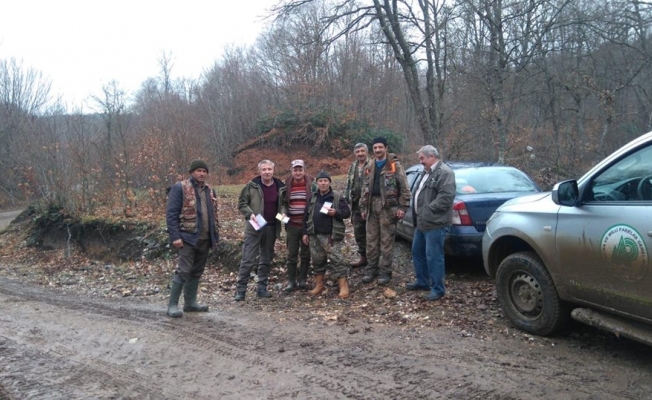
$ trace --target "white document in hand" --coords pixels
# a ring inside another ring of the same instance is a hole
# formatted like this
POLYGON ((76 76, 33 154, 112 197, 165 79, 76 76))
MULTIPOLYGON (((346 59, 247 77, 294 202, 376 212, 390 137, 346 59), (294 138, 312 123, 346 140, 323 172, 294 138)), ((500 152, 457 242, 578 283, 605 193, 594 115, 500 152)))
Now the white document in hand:
POLYGON ((330 208, 332 208, 332 202, 324 202, 324 203, 321 209, 320 210, 321 213, 327 214, 330 208))
POLYGON ((284 223, 288 223, 289 221, 289 217, 285 216, 282 214, 277 212, 276 219, 284 223))
POLYGON ((261 214, 259 214, 255 216, 255 221, 249 220, 249 221, 256 231, 260 230, 263 227, 267 224, 266 220, 264 218, 261 214))

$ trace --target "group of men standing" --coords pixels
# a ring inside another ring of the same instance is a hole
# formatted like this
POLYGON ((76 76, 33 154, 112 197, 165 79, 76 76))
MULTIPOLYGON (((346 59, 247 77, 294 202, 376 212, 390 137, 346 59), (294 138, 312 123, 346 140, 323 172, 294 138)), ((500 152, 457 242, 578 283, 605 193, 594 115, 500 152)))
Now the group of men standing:
MULTIPOLYGON (((415 233, 412 249, 416 281, 406 285, 406 290, 427 290, 426 300, 437 300, 445 294, 443 245, 447 230, 452 220, 452 206, 455 193, 454 172, 440 160, 438 151, 432 146, 424 146, 417 153, 424 169, 410 189, 405 172, 396 155, 388 152, 388 141, 382 136, 372 142, 373 158, 369 157, 367 145, 361 142, 354 146, 355 159, 348 171, 346 189, 343 194, 332 189, 330 175, 323 170, 314 178, 306 173, 304 161, 299 159, 291 162, 291 175, 283 182, 274 176, 274 162, 265 159, 258 163, 258 175, 244 186, 239 197, 238 208, 245 218, 245 232, 234 301, 244 301, 252 271, 257 264, 256 296, 260 298, 270 298, 268 286, 275 241, 280 238, 281 226, 285 224, 287 247, 287 284, 283 291, 308 290, 307 279, 311 262, 316 285, 309 294, 319 296, 325 289, 325 274, 328 265, 331 269, 330 277, 338 282, 340 299, 350 296, 347 278, 348 267, 365 268, 362 281, 367 284, 376 280, 380 286, 391 282, 393 251, 397 222, 405 216, 411 206, 415 233), (345 228, 344 220, 351 217, 359 259, 349 264, 344 261, 342 250, 345 228)), ((204 161, 196 160, 191 163, 189 178, 172 186, 169 196, 166 217, 170 239, 179 252, 179 259, 173 279, 168 311, 170 318, 183 316, 177 305, 181 291, 185 290, 184 311, 208 311, 208 307, 196 303, 197 286, 205 266, 209 249, 219 241, 216 194, 205 182, 209 169, 204 161)))

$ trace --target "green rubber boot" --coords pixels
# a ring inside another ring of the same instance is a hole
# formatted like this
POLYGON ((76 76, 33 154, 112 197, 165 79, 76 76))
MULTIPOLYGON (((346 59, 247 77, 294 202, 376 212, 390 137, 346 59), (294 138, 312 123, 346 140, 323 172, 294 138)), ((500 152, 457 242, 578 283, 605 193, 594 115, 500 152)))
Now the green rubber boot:
POLYGON ((167 315, 173 318, 179 318, 183 316, 182 311, 178 309, 178 304, 181 293, 184 286, 182 283, 172 282, 171 291, 168 304, 167 315))
POLYGON ((199 282, 199 278, 189 278, 185 284, 184 289, 184 304, 183 311, 192 312, 208 312, 208 306, 197 303, 197 295, 199 282))

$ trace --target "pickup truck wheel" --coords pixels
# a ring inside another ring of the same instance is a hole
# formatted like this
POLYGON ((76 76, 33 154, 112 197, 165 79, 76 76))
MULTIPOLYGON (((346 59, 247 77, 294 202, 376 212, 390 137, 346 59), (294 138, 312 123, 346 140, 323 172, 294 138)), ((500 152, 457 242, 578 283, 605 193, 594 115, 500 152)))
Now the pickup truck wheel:
POLYGON ((515 326, 521 329, 534 334, 544 336, 550 335, 559 330, 568 319, 568 311, 566 305, 560 300, 552 279, 540 259, 533 252, 523 252, 510 255, 503 260, 498 269, 496 277, 496 287, 498 299, 506 315, 515 326))

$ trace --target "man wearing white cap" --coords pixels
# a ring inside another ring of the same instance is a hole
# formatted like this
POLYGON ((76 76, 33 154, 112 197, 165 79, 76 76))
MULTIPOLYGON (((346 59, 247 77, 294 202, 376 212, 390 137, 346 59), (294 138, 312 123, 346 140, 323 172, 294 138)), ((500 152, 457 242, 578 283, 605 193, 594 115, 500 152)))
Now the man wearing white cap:
POLYGON ((288 222, 285 224, 286 234, 286 242, 288 250, 287 263, 287 285, 284 291, 289 293, 297 289, 303 290, 307 289, 306 282, 310 262, 310 251, 309 246, 302 241, 303 232, 302 231, 304 213, 306 206, 310 201, 312 192, 317 189, 312 177, 306 173, 304 160, 298 159, 291 161, 291 175, 286 178, 285 183, 286 187, 285 194, 283 201, 283 215, 289 218, 288 222), (297 275, 297 265, 300 257, 300 266, 297 275))

